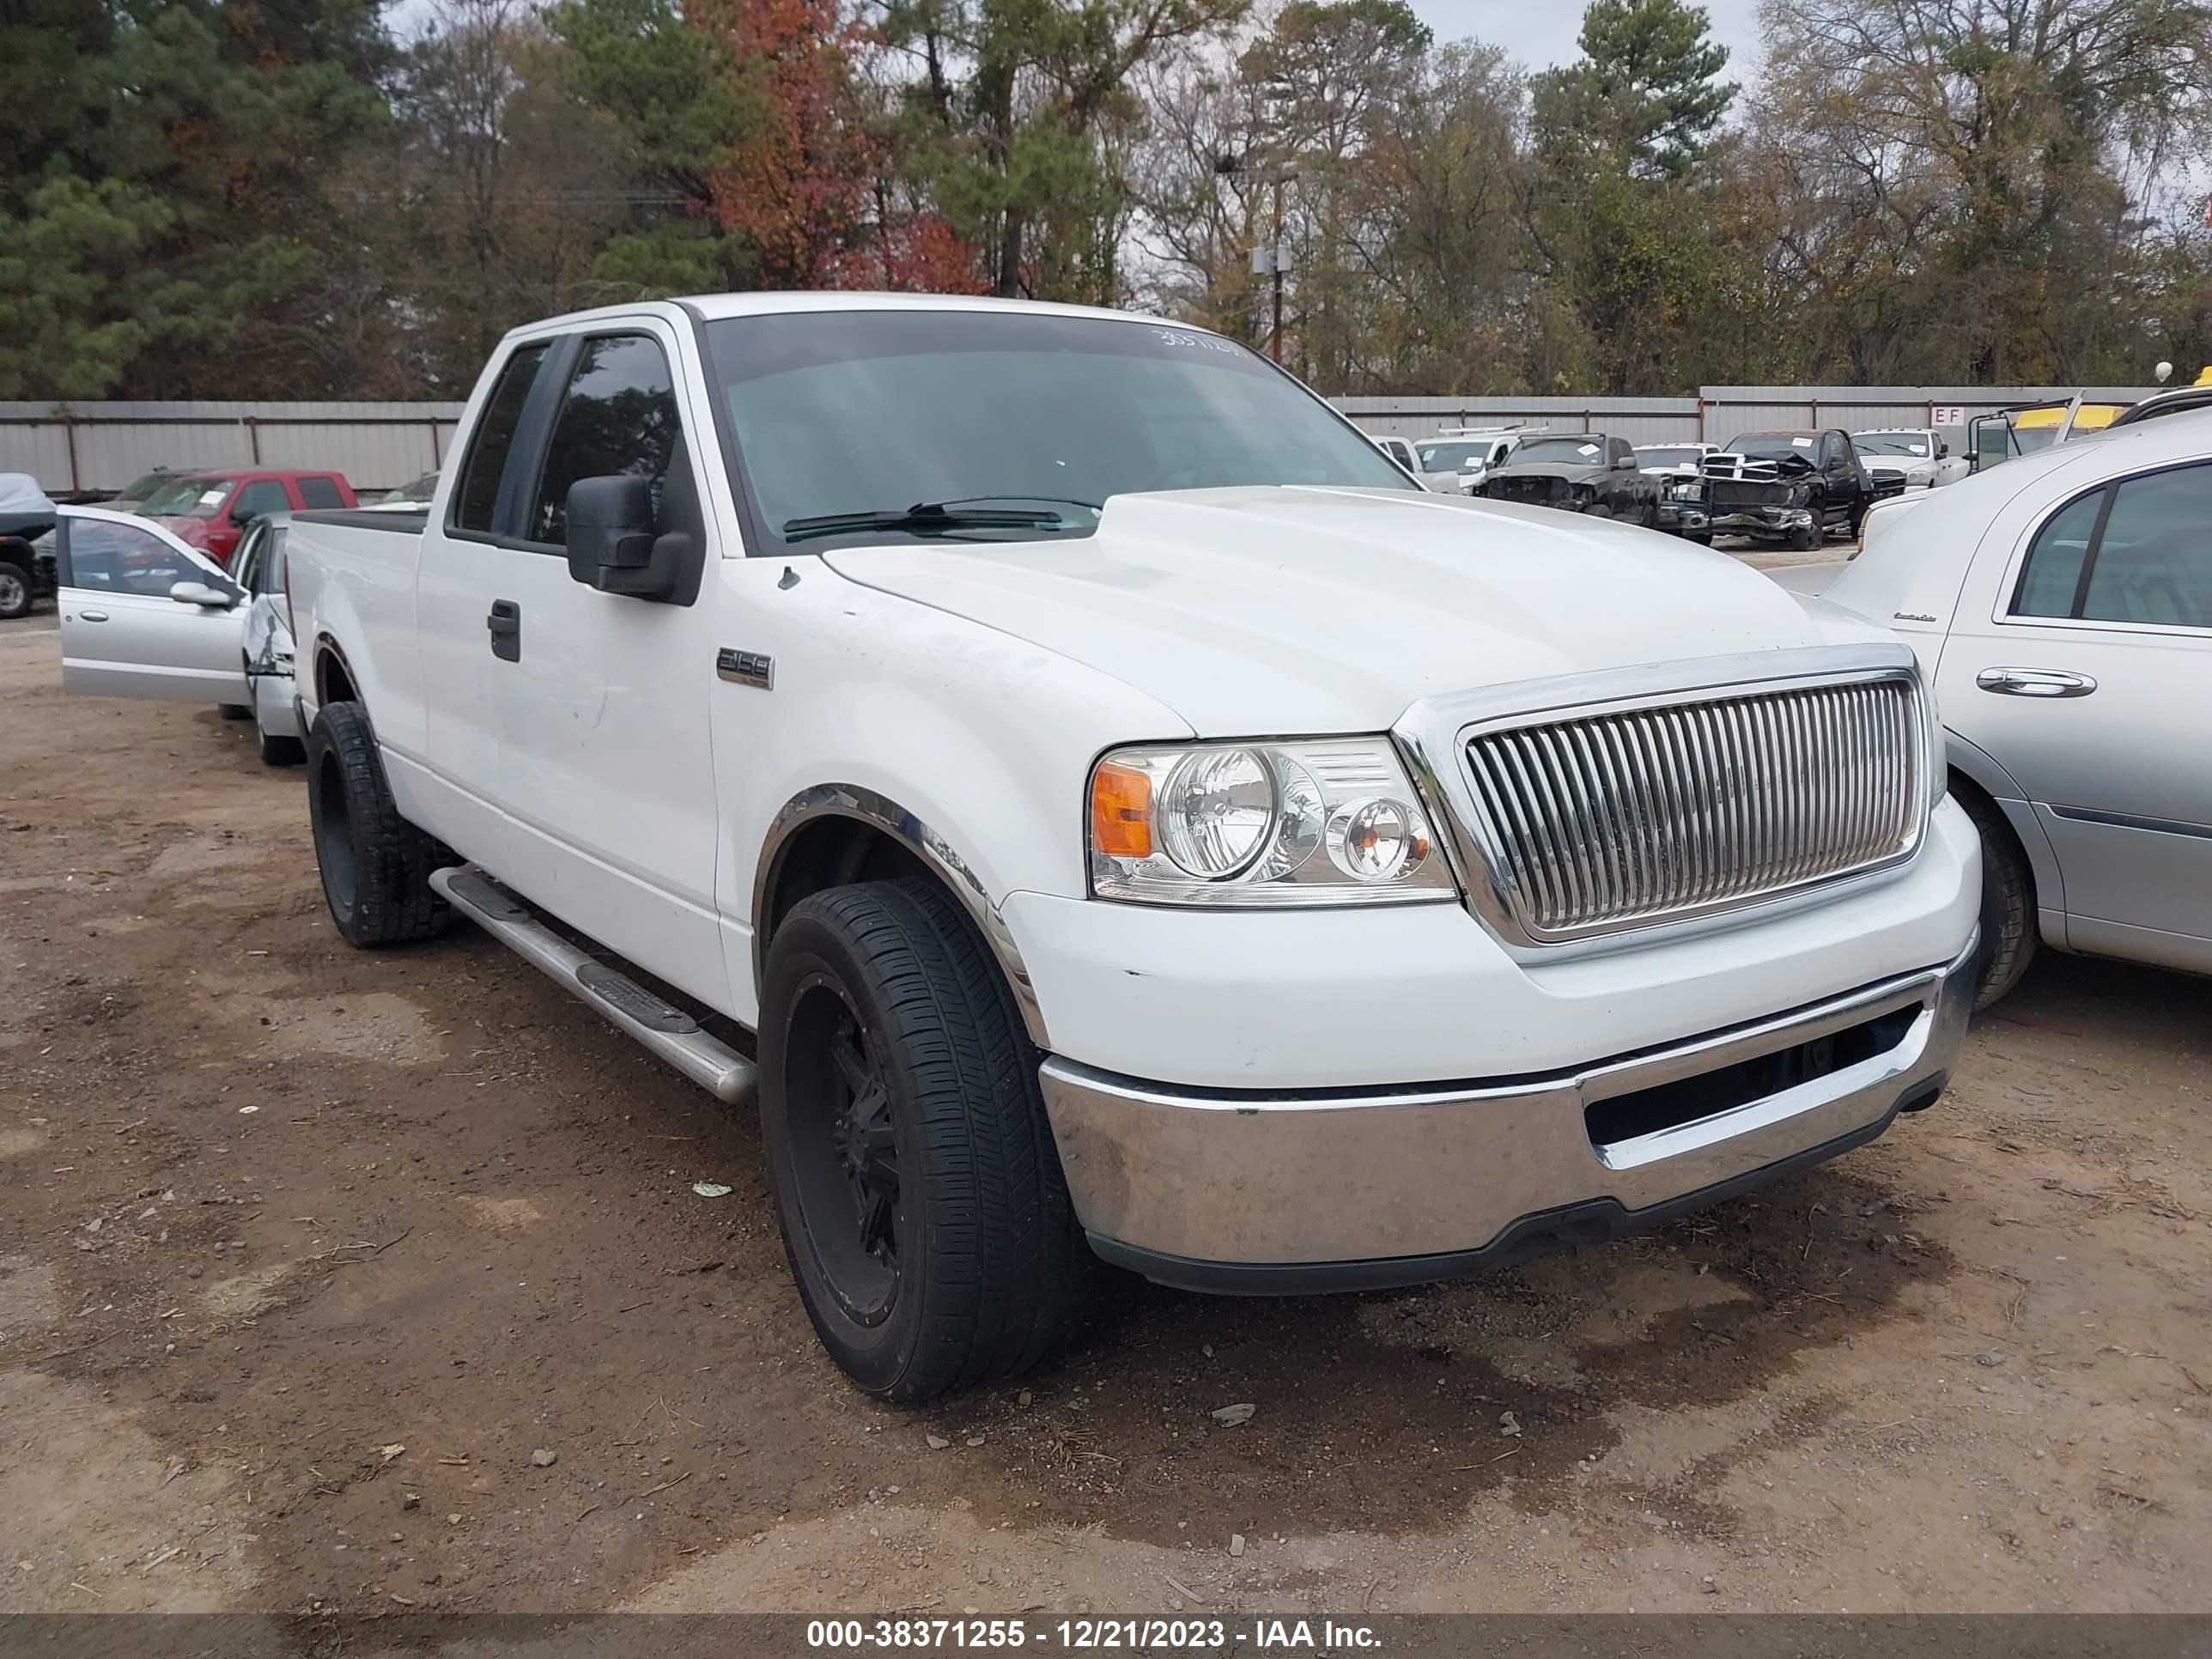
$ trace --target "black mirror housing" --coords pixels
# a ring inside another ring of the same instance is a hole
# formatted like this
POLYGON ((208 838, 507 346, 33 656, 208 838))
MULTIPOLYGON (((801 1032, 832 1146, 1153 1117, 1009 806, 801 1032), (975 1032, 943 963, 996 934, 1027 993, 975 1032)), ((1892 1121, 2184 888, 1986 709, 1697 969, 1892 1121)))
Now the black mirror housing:
POLYGON ((577 479, 568 492, 567 558, 571 578, 600 592, 650 602, 688 605, 696 601, 702 578, 708 540, 702 507, 687 447, 679 434, 658 475, 636 471, 577 479))
POLYGON ((605 592, 658 598, 658 584, 651 576, 657 532, 652 479, 640 474, 621 473, 580 478, 571 485, 567 496, 567 558, 572 579, 605 592))

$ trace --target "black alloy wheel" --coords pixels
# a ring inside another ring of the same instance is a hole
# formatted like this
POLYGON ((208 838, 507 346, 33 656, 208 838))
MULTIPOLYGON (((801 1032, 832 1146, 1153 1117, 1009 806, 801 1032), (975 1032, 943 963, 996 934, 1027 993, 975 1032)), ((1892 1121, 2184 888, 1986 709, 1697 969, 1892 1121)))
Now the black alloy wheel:
POLYGON ((896 1304, 900 1285, 900 1162, 888 1082, 859 1015, 840 985, 828 975, 817 972, 802 981, 792 1018, 791 1061, 785 1082, 799 1224, 838 1305, 854 1323, 866 1328, 880 1325, 896 1304))

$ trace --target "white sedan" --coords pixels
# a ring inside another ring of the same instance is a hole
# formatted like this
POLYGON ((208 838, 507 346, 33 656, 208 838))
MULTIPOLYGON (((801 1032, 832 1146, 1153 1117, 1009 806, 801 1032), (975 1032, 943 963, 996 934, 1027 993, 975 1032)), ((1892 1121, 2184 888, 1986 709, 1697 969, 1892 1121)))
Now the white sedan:
POLYGON ((295 763, 303 757, 292 672, 292 640, 283 584, 283 520, 264 518, 249 529, 228 570, 161 526, 141 518, 92 507, 64 507, 56 532, 57 580, 65 692, 214 704, 255 722, 262 759, 270 765, 295 763))
POLYGON ((1826 585, 1826 598, 1895 629, 1912 646, 1936 695, 1947 732, 1953 794, 1975 819, 1984 845, 1983 1005, 2014 984, 2039 945, 2212 974, 2212 767, 2205 764, 2204 720, 2212 696, 2212 413, 2182 414, 2041 451, 1942 489, 1878 506, 1867 522, 1864 550, 1826 585))

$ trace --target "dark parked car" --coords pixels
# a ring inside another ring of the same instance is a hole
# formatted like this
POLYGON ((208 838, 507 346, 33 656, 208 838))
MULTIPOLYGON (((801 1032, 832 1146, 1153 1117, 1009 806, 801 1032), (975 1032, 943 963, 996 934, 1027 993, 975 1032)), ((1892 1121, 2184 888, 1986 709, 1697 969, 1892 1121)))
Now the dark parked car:
POLYGON ((1600 433, 1530 435, 1517 444, 1503 466, 1492 468, 1478 489, 1484 497, 1643 523, 1654 528, 1662 527, 1662 480, 1644 474, 1632 446, 1626 440, 1600 433))
POLYGON ((52 555, 36 545, 55 528, 58 509, 28 474, 0 473, 0 621, 27 615, 38 593, 54 590, 52 555))
POLYGON ((1808 550, 1819 546, 1830 531, 1856 536, 1866 512, 1875 501, 1902 492, 1902 473, 1877 483, 1844 431, 1832 428, 1741 434, 1724 452, 1706 457, 1702 469, 1705 504, 1712 532, 1808 550))

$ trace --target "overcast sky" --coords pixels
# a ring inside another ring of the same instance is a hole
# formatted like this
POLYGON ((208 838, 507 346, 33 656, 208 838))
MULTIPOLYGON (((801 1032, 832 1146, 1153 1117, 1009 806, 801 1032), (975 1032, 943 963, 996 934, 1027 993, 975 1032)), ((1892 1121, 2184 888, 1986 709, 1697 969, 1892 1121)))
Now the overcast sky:
MULTIPOLYGON (((1583 8, 1579 0, 1408 0, 1414 9, 1442 40, 1473 38, 1503 48, 1531 70, 1570 60, 1577 55, 1577 41, 1583 8)), ((1731 48, 1730 72, 1739 80, 1757 55, 1758 34, 1756 18, 1759 0, 1704 0, 1717 39, 1731 48)))

